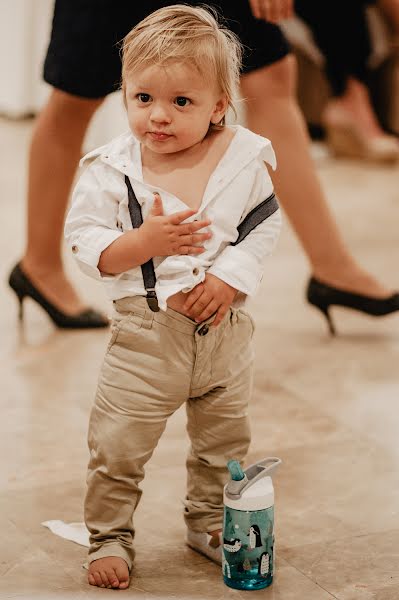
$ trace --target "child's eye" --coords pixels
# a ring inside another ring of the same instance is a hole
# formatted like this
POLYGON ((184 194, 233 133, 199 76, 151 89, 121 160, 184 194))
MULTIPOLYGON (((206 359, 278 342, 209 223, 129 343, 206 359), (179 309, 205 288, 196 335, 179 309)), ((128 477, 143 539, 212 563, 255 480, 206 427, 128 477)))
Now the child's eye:
POLYGON ((175 102, 178 106, 183 107, 187 106, 190 104, 190 100, 188 98, 184 97, 177 97, 175 100, 175 102))
POLYGON ((147 103, 150 101, 151 97, 149 94, 142 93, 138 93, 136 97, 142 103, 147 103))

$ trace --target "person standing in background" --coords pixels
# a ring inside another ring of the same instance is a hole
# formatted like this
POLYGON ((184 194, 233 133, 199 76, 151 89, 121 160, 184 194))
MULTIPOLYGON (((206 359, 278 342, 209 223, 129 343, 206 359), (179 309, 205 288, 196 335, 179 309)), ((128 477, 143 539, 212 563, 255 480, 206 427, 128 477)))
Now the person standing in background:
POLYGON ((297 15, 305 21, 310 28, 317 43, 326 60, 325 71, 331 88, 332 96, 328 101, 322 118, 329 145, 337 156, 348 156, 383 163, 396 162, 399 158, 399 140, 395 136, 387 134, 381 126, 373 107, 369 92, 370 76, 368 61, 371 50, 371 43, 366 16, 366 6, 372 2, 368 0, 353 0, 349 2, 320 3, 315 0, 296 0, 295 7, 297 15))

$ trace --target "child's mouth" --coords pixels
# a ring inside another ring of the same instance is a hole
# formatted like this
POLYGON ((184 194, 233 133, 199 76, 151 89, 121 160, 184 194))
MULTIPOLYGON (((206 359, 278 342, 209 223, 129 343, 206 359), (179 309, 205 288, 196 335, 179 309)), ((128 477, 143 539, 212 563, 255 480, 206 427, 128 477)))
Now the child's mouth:
POLYGON ((150 137, 154 140, 159 141, 164 141, 172 137, 171 135, 161 132, 149 132, 150 137))

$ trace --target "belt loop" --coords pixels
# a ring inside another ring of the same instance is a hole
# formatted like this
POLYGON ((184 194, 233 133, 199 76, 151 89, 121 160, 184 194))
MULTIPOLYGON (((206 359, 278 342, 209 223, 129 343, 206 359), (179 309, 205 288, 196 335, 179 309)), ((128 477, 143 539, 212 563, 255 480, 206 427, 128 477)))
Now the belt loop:
POLYGON ((231 307, 230 308, 230 321, 233 326, 234 326, 237 324, 238 320, 238 309, 231 307))
POLYGON ((142 328, 147 329, 151 329, 152 327, 153 322, 155 313, 151 309, 146 307, 144 317, 143 316, 142 328))

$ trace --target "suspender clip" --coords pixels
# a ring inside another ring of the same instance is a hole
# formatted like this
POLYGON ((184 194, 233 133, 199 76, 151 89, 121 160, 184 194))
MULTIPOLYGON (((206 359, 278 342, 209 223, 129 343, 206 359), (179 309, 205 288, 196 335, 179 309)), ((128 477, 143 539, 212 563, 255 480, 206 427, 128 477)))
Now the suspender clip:
POLYGON ((160 308, 159 307, 157 296, 155 290, 156 289, 146 289, 147 293, 146 297, 147 303, 149 307, 152 312, 159 312, 160 308))

